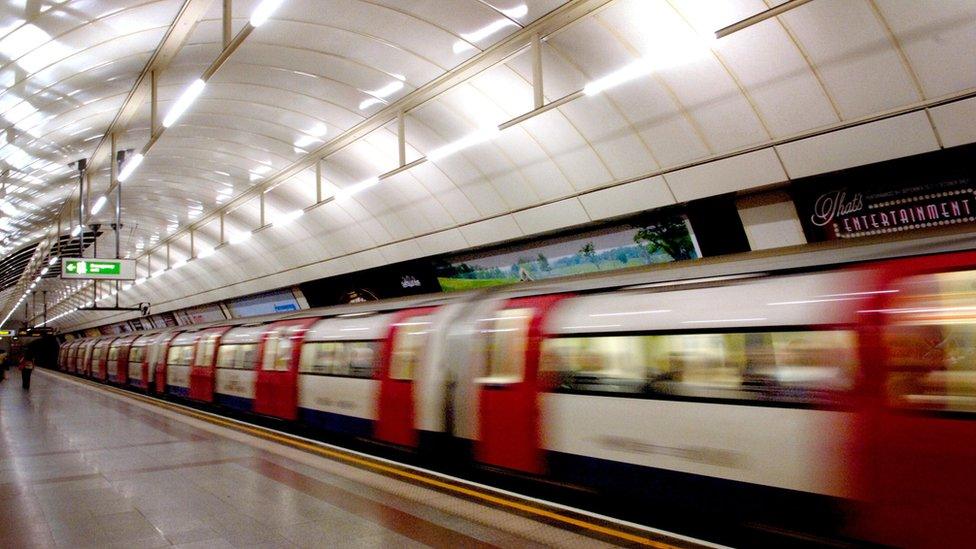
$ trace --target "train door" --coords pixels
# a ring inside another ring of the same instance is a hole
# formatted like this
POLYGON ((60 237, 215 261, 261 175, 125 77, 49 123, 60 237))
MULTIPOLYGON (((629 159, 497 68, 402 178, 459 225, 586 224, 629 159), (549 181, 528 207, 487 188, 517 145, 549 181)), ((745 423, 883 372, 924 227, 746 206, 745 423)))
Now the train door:
POLYGON ((432 316, 436 308, 429 307, 407 310, 394 315, 382 349, 379 374, 380 378, 380 390, 375 435, 378 440, 407 447, 418 447, 418 433, 415 423, 414 375, 423 360, 433 321, 432 316))
POLYGON ((176 331, 170 332, 163 332, 150 344, 148 352, 146 356, 146 369, 152 371, 146 378, 148 383, 154 379, 153 388, 154 392, 161 395, 166 393, 167 367, 167 360, 170 345, 180 332, 176 331))
POLYGON ((189 381, 189 398, 204 402, 213 402, 215 383, 216 350, 219 344, 221 336, 231 328, 226 326, 203 330, 196 341, 189 381))
POLYGON ((79 374, 85 377, 89 377, 91 372, 91 364, 93 349, 98 340, 95 339, 84 342, 80 356, 78 371, 79 374))
POLYGON ((484 355, 482 376, 474 379, 478 402, 478 435, 475 446, 476 460, 488 465, 531 473, 541 473, 543 468, 540 434, 539 391, 538 372, 542 330, 546 316, 564 294, 511 299, 489 316, 478 321, 481 345, 477 347, 484 355))
POLYGON ((98 380, 103 381, 107 381, 107 363, 110 346, 113 344, 116 338, 111 337, 100 340, 95 344, 92 355, 91 368, 91 377, 98 380))
POLYGON ((128 372, 127 368, 129 349, 136 335, 122 337, 116 340, 110 345, 106 362, 106 368, 108 380, 112 383, 122 385, 126 384, 128 377, 128 372))
POLYGON ((63 371, 70 372, 72 369, 72 362, 74 358, 77 347, 77 342, 69 342, 65 347, 65 354, 63 366, 63 371))
POLYGON ((144 390, 148 388, 150 380, 146 370, 146 360, 149 349, 157 335, 143 335, 136 338, 131 344, 125 357, 126 371, 126 383, 144 390))
POLYGON ((976 254, 966 253, 895 262, 897 273, 884 291, 882 304, 871 309, 880 328, 875 348, 880 351, 879 362, 885 365, 877 381, 879 393, 870 440, 874 443, 867 460, 870 495, 874 505, 871 538, 884 544, 917 547, 969 546, 976 537, 976 475, 976 447, 972 443, 976 438, 976 254))
POLYGON ((254 412, 260 414, 288 420, 298 419, 298 370, 301 348, 305 336, 310 326, 316 322, 319 318, 307 318, 295 320, 281 321, 270 325, 262 340, 255 390, 254 412))

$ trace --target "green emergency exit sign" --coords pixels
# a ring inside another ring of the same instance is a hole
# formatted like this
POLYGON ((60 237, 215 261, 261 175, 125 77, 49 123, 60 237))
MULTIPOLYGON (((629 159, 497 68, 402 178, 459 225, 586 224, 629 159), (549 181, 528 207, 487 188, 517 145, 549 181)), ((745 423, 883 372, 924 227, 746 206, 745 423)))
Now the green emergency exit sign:
POLYGON ((135 267, 134 260, 116 259, 72 258, 62 258, 62 278, 102 279, 115 280, 134 280, 135 267))

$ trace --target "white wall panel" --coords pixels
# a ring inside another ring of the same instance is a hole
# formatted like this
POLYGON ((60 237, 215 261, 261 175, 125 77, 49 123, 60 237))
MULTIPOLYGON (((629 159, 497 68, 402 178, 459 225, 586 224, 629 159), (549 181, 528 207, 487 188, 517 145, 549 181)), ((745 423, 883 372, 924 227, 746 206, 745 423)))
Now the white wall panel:
POLYGON ((944 146, 951 147, 976 142, 976 98, 971 98, 966 100, 948 104, 933 108, 930 112, 932 119, 944 146))
POLYGON ((675 202, 663 177, 658 176, 613 187, 581 195, 579 199, 591 220, 599 220, 665 206, 675 202))
POLYGON ((460 231, 469 245, 473 247, 480 246, 492 243, 518 238, 524 235, 524 234, 513 216, 509 215, 500 216, 460 227, 460 231))
POLYGON ((425 255, 433 255, 463 250, 466 246, 466 242, 461 233, 457 228, 444 231, 424 236, 417 238, 417 244, 425 255))
POLYGON ((939 147, 925 113, 913 113, 819 136, 779 146, 777 148, 790 177, 798 178, 935 150, 939 147))
POLYGON ((665 178, 679 203, 701 198, 758 187, 787 180, 787 176, 772 149, 762 149, 754 152, 708 163, 666 174, 665 178))
POLYGON ((767 200, 757 203, 750 203, 744 200, 738 204, 738 211, 750 245, 751 250, 758 250, 803 244, 807 243, 795 206, 789 196, 784 193, 777 193, 773 200, 767 200))
POLYGON ((521 229, 526 235, 530 235, 588 222, 589 218, 579 200, 575 198, 571 198, 558 202, 514 213, 513 216, 521 229))
POLYGON ((423 251, 414 239, 381 247, 379 251, 389 263, 395 263, 423 256, 423 251))

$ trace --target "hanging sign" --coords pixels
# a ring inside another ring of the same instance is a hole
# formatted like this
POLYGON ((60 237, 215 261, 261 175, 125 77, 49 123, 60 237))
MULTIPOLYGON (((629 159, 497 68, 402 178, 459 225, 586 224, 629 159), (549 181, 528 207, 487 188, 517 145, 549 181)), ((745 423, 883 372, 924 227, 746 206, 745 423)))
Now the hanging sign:
POLYGON ((135 280, 135 260, 129 259, 106 259, 84 258, 62 258, 61 271, 61 277, 65 279, 127 280, 135 280))

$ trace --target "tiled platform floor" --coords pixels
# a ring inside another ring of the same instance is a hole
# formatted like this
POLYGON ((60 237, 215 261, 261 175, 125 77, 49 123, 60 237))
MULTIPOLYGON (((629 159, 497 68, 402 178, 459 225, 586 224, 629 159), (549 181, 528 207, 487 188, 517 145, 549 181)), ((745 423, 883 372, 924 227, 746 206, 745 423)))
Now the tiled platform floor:
POLYGON ((605 544, 558 528, 191 419, 38 371, 29 394, 21 390, 17 371, 0 385, 0 548, 43 547, 113 547, 128 548, 176 546, 186 548, 270 547, 593 547, 605 544))

